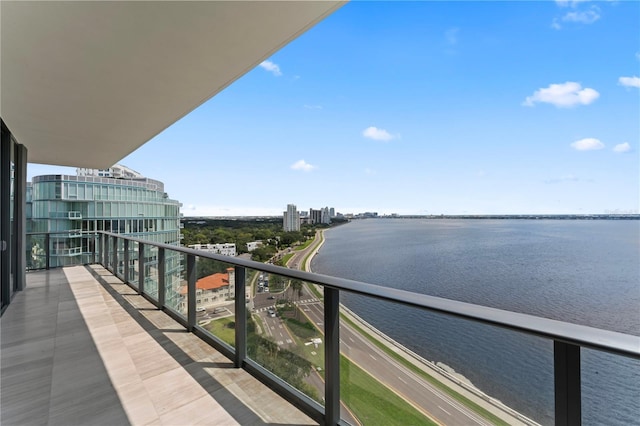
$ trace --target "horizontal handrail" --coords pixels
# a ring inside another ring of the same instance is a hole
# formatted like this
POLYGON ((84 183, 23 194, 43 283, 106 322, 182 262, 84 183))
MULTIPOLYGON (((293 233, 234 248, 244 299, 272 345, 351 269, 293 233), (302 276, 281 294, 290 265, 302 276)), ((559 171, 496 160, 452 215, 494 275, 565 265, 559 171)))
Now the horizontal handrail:
POLYGON ((406 305, 470 320, 544 338, 633 358, 640 359, 640 336, 632 335, 520 313, 437 297, 341 278, 314 273, 238 258, 200 251, 193 249, 155 242, 103 231, 97 233, 176 251, 189 255, 193 255, 234 265, 262 271, 317 284, 327 287, 406 305))
MULTIPOLYGON (((137 252, 138 264, 137 291, 184 326, 234 360, 237 368, 245 368, 261 380, 265 381, 291 402, 317 421, 329 425, 340 424, 340 382, 339 293, 343 291, 468 320, 550 340, 553 344, 554 391, 555 399, 555 421, 557 425, 581 424, 581 370, 580 351, 582 347, 602 351, 629 358, 640 359, 640 336, 622 333, 463 302, 314 273, 162 243, 105 231, 86 231, 80 234, 97 240, 92 262, 98 262, 129 284, 131 242, 138 243, 137 252), (236 348, 231 348, 201 330, 196 323, 196 261, 198 257, 233 265, 237 279, 235 283, 236 294, 245 294, 245 276, 247 268, 320 285, 324 287, 325 377, 325 407, 320 406, 301 392, 283 382, 281 378, 251 361, 246 352, 247 337, 245 324, 247 309, 244 297, 235 297, 235 334, 236 348), (186 318, 165 302, 165 266, 167 250, 186 255, 186 318), (156 247, 158 275, 157 301, 146 293, 145 247, 156 247), (119 248, 121 239, 123 247, 119 248)), ((48 233, 28 233, 29 236, 44 235, 47 242, 54 236, 68 231, 48 233)), ((50 255, 47 243, 47 270, 50 255)))

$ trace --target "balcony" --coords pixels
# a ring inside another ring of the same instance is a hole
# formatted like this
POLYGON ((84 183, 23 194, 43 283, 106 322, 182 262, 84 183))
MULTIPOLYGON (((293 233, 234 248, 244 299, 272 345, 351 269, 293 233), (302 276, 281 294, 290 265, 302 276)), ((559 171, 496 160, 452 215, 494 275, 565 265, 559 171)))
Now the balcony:
POLYGON ((214 424, 218 425, 249 424, 315 424, 312 420, 244 370, 233 368, 233 362, 180 325, 99 265, 61 268, 27 274, 28 288, 17 296, 1 320, 2 332, 2 424, 214 424))
POLYGON ((640 337, 632 336, 360 283, 106 233, 85 235, 96 244, 92 264, 29 273, 27 289, 18 295, 2 318, 2 417, 8 423, 84 423, 100 423, 102 419, 123 419, 117 423, 145 424, 156 421, 165 424, 181 423, 244 424, 268 423, 289 424, 375 424, 376 406, 385 404, 399 416, 414 412, 420 424, 432 421, 447 424, 537 424, 533 421, 421 359, 372 329, 339 304, 340 293, 348 292, 467 320, 484 327, 504 329, 520 335, 534 336, 552 347, 549 363, 555 396, 555 425, 579 424, 583 421, 580 353, 583 348, 607 352, 621 358, 640 359, 640 337), (223 307, 202 311, 197 304, 196 273, 200 263, 209 261, 233 268, 236 297, 223 307), (378 404, 358 405, 359 365, 383 383, 394 388, 393 398, 380 398, 378 404), (320 328, 300 341, 293 322, 283 327, 288 305, 320 328), (258 282, 268 276, 272 293, 254 293, 258 282), (304 298, 295 300, 294 283, 297 279, 308 292, 304 298), (274 293, 292 296, 293 303, 270 302, 274 293))

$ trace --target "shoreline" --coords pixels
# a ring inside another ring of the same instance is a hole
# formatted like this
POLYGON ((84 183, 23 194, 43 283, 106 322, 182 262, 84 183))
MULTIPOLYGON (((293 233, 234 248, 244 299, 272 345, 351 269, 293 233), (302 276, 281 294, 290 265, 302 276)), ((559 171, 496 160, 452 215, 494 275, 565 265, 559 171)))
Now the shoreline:
MULTIPOLYGON (((369 338, 376 339, 409 362, 444 385, 487 410, 510 424, 519 425, 538 426, 538 423, 504 404, 499 400, 491 397, 475 386, 465 377, 459 374, 452 368, 441 362, 434 362, 427 360, 385 334, 364 320, 340 302, 340 313, 369 333, 369 338), (449 371, 439 365, 445 366, 453 371, 449 371)), ((325 241, 324 234, 324 229, 318 231, 318 235, 321 239, 303 260, 303 270, 313 272, 311 266, 312 259, 316 256, 325 241)))

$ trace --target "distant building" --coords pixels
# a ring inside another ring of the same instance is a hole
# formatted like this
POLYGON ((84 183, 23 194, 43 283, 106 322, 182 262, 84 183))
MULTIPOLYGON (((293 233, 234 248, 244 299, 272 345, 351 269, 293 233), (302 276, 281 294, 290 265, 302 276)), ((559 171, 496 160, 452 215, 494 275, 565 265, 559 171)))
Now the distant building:
POLYGON ((297 210, 297 206, 293 204, 288 204, 287 209, 283 214, 283 225, 284 231, 300 231, 300 216, 297 210))
POLYGON ((220 244, 197 244, 189 245, 188 247, 193 249, 215 254, 219 254, 227 256, 236 256, 236 247, 235 243, 222 243, 220 244))
POLYGON ((336 217, 336 215, 335 208, 331 207, 329 210, 329 214, 330 218, 332 218, 336 217))
POLYGON ((326 207, 321 209, 321 223, 324 224, 330 224, 331 222, 330 211, 328 207, 326 207))
POLYGON ((246 243, 248 253, 249 252, 251 252, 260 247, 263 245, 263 242, 260 240, 257 241, 249 242, 246 243))
POLYGON ((119 179, 144 179, 144 176, 138 172, 119 164, 117 164, 107 169, 100 169, 78 168, 76 170, 77 175, 84 177, 90 176, 97 177, 105 177, 119 179))
MULTIPOLYGON (((196 308, 207 308, 222 304, 227 301, 234 299, 235 295, 235 272, 234 268, 228 268, 225 273, 218 273, 206 276, 196 281, 196 308)), ((180 289, 180 302, 179 307, 182 312, 187 312, 187 286, 183 285, 180 289)))
POLYGON ((313 225, 314 224, 318 224, 322 223, 322 210, 309 209, 309 223, 313 225))

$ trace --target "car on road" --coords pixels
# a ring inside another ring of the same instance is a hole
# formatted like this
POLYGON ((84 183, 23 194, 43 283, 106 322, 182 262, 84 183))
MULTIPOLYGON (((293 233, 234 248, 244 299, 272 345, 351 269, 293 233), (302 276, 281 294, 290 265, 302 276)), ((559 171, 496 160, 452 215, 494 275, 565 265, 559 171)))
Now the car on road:
POLYGON ((275 296, 271 295, 267 298, 269 299, 272 300, 270 299, 275 299, 275 296))
POLYGON ((272 317, 276 317, 276 313, 274 309, 269 309, 268 312, 268 316, 274 318, 272 317))
POLYGON ((196 310, 196 312, 204 312, 206 311, 204 307, 197 307, 196 310))

